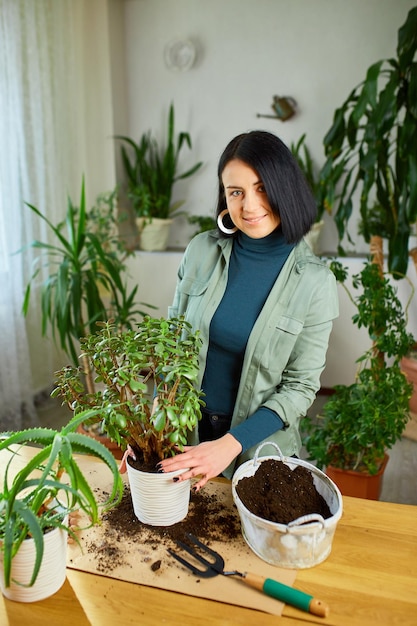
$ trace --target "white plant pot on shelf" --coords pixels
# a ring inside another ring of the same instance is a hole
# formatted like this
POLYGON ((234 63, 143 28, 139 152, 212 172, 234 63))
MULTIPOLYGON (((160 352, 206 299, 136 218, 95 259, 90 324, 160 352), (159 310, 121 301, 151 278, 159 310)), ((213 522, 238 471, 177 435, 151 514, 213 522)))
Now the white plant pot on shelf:
POLYGON ((315 222, 308 233, 304 237, 306 241, 309 245, 314 253, 315 255, 320 255, 321 251, 319 243, 320 236, 324 225, 324 221, 322 220, 318 222, 315 222))
POLYGON ((139 233, 140 249, 146 251, 161 251, 166 249, 172 223, 173 219, 147 218, 140 217, 135 219, 139 233))
POLYGON ((35 547, 34 540, 30 538, 24 541, 12 561, 11 583, 9 587, 5 587, 2 553, 0 551, 0 587, 3 595, 9 600, 26 603, 36 602, 47 598, 56 593, 65 582, 66 574, 67 532, 59 528, 55 528, 44 535, 44 552, 41 566, 34 584, 30 587, 21 585, 28 585, 31 579, 35 560, 35 547))
POLYGON ((135 515, 142 523, 155 526, 169 526, 179 522, 185 518, 188 512, 190 496, 190 480, 174 482, 173 478, 186 470, 163 473, 151 473, 138 470, 132 467, 127 461, 127 470, 133 506, 135 515))

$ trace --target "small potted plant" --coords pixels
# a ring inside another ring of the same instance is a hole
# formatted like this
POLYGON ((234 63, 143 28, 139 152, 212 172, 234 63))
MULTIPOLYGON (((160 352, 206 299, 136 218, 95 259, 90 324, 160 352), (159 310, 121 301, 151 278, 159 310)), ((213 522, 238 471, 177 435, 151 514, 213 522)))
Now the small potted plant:
POLYGON ((93 410, 78 415, 59 431, 47 428, 36 428, 0 435, 0 447, 3 482, 0 497, 0 584, 3 595, 10 599, 25 602, 37 601, 54 594, 64 583, 66 575, 66 548, 68 532, 74 537, 69 518, 74 511, 83 511, 90 520, 89 525, 97 524, 101 509, 107 509, 117 504, 122 497, 123 485, 115 459, 105 446, 90 437, 74 432, 81 421, 95 416, 93 410), (112 473, 113 487, 105 502, 99 503, 73 453, 89 454, 103 461, 112 473), (22 454, 22 446, 34 446, 32 454, 22 454))
POLYGON ((61 397, 75 413, 89 408, 100 412, 103 427, 109 437, 125 450, 129 445, 130 455, 127 460, 127 468, 135 513, 142 522, 160 526, 173 524, 184 518, 188 510, 190 483, 186 481, 173 482, 174 473, 159 474, 156 467, 159 461, 177 453, 187 442, 187 431, 193 430, 201 417, 202 393, 195 386, 198 374, 198 358, 201 342, 198 331, 193 332, 188 322, 182 318, 165 319, 146 316, 136 330, 121 331, 112 321, 102 323, 99 331, 81 339, 82 358, 90 361, 101 389, 92 394, 85 391, 80 378, 82 370, 69 366, 58 372, 57 386, 52 395, 61 397), (153 505, 148 505, 143 492, 136 502, 136 485, 140 491, 143 484, 153 498, 157 493, 157 502, 153 505), (168 505, 164 504, 160 490, 161 486, 168 489, 168 505), (179 494, 184 498, 180 503, 179 494), (160 485, 154 486, 156 480, 160 485))
POLYGON ((182 173, 178 173, 179 156, 184 145, 192 148, 191 138, 188 132, 181 132, 175 137, 175 122, 174 105, 171 103, 169 110, 166 145, 161 147, 149 131, 143 134, 138 143, 126 136, 117 136, 125 145, 121 145, 121 157, 127 179, 127 194, 132 203, 140 235, 140 247, 144 250, 162 250, 166 248, 172 218, 179 215, 178 209, 183 205, 184 201, 172 202, 172 194, 175 183, 191 176, 202 166, 202 162, 198 162, 182 173))
POLYGON ((409 417, 409 403, 412 387, 402 371, 400 363, 402 358, 408 351, 413 342, 412 334, 408 333, 401 303, 391 282, 381 273, 378 265, 368 261, 359 274, 353 277, 353 288, 362 290, 358 296, 353 297, 346 286, 347 270, 338 262, 333 262, 331 266, 338 280, 343 286, 358 310, 352 319, 356 325, 367 329, 372 345, 358 360, 358 370, 355 381, 350 385, 337 385, 329 399, 316 419, 304 418, 302 425, 304 444, 311 460, 315 460, 320 468, 326 468, 326 473, 336 482, 343 494, 378 499, 380 494, 383 473, 388 457, 386 453, 401 436, 409 417), (358 490, 349 481, 353 478, 359 485, 358 490))

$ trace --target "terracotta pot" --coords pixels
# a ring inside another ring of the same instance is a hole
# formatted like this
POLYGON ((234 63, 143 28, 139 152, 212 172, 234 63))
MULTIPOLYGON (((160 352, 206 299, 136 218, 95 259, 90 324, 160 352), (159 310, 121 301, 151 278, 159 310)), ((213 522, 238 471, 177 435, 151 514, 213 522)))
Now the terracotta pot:
POLYGON ((143 472, 132 467, 127 460, 127 470, 133 506, 136 517, 144 524, 156 526, 169 526, 179 522, 185 518, 188 512, 190 496, 190 480, 174 482, 173 478, 186 470, 181 470, 173 472, 159 473, 143 472))
POLYGON ((401 368, 407 377, 408 380, 413 383, 414 390, 409 402, 410 408, 412 412, 417 414, 417 359, 406 356, 401 361, 401 368))
POLYGON ((334 481, 341 491, 342 495, 362 498, 374 500, 379 500, 382 488, 383 474, 389 459, 388 455, 385 455, 383 462, 379 470, 374 476, 367 473, 350 470, 345 470, 331 466, 328 466, 325 473, 334 481))
POLYGON ((44 534, 44 553, 40 570, 33 586, 29 587, 22 585, 27 585, 30 581, 35 560, 35 547, 33 539, 26 539, 20 547, 12 562, 12 578, 22 584, 12 581, 9 587, 5 587, 4 580, 2 559, 0 559, 0 587, 4 596, 10 600, 27 603, 43 600, 55 594, 65 582, 66 572, 67 532, 58 528, 44 534))
POLYGON ((119 446, 114 442, 107 437, 107 436, 95 433, 94 430, 86 429, 82 424, 77 428, 77 432, 89 436, 103 444, 113 455, 117 460, 121 460, 123 456, 123 452, 119 446))

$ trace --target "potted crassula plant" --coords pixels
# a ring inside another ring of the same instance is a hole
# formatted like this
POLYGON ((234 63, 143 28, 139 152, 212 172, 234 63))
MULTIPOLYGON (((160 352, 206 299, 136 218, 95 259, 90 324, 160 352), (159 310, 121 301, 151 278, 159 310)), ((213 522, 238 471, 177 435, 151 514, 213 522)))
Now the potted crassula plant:
POLYGON ((82 358, 90 361, 99 385, 98 391, 92 394, 85 392, 80 377, 81 372, 70 365, 58 372, 57 386, 53 394, 61 397, 75 413, 90 408, 100 412, 104 431, 125 450, 129 446, 131 453, 127 458, 127 468, 135 515, 144 523, 160 526, 173 524, 184 518, 189 510, 190 481, 173 482, 174 473, 157 473, 158 462, 178 452, 187 443, 187 432, 193 430, 201 417, 202 394, 195 386, 198 373, 198 358, 201 342, 198 331, 193 332, 187 321, 182 318, 165 319, 146 316, 136 330, 121 331, 111 320, 102 324, 98 332, 81 340, 82 358))
POLYGON ((187 178, 194 174, 201 166, 203 162, 199 162, 182 172, 178 172, 180 153, 185 145, 192 149, 191 138, 189 132, 180 132, 176 137, 175 130, 175 120, 174 105, 170 104, 166 140, 165 145, 159 145, 150 130, 143 134, 138 142, 126 136, 116 136, 122 142, 121 151, 121 157, 127 181, 127 194, 132 204, 140 237, 140 249, 151 251, 166 249, 172 219, 177 216, 184 201, 172 201, 173 188, 176 182, 187 178))
POLYGON ((114 456, 102 444, 87 436, 74 432, 79 422, 94 416, 94 411, 87 411, 76 416, 60 432, 47 428, 36 428, 0 435, 0 447, 2 486, 0 497, 0 584, 3 595, 9 599, 24 602, 34 602, 54 594, 64 583, 66 575, 66 550, 68 533, 75 537, 68 517, 75 511, 84 512, 88 519, 87 525, 97 524, 101 512, 115 505, 121 500, 123 485, 114 456), (99 502, 73 453, 92 455, 104 463, 110 471, 113 479, 113 486, 105 502, 99 502))
POLYGON ((353 286, 360 294, 353 296, 346 286, 347 272, 339 262, 333 262, 331 266, 338 280, 345 288, 357 311, 352 319, 356 325, 367 329, 371 345, 358 360, 358 369, 355 380, 351 385, 336 385, 333 393, 323 407, 321 414, 314 419, 306 418, 302 421, 303 440, 310 459, 315 461, 320 468, 326 468, 326 472, 340 488, 342 494, 376 499, 380 496, 383 474, 388 458, 387 452, 401 436, 409 418, 409 402, 412 386, 402 371, 400 363, 402 358, 408 351, 413 342, 412 335, 407 331, 401 303, 397 297, 396 290, 389 278, 381 273, 378 264, 367 261, 360 273, 353 277, 353 286))

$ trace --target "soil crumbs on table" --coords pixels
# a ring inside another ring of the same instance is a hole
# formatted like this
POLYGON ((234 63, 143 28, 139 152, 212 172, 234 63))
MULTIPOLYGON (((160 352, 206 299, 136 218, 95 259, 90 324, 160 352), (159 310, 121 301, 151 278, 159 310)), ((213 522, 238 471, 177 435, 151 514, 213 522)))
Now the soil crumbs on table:
MULTIPOLYGON (((119 566, 125 565, 124 553, 129 542, 134 543, 135 549, 142 545, 145 553, 157 552, 161 547, 176 549, 178 540, 190 544, 187 534, 191 533, 208 545, 214 541, 228 542, 232 541, 241 535, 240 520, 236 509, 225 508, 224 504, 216 494, 205 493, 204 490, 191 493, 189 510, 186 518, 180 522, 169 526, 162 527, 147 525, 139 521, 134 512, 129 487, 125 486, 121 502, 114 508, 102 515, 101 534, 103 539, 99 542, 91 541, 87 546, 87 551, 95 557, 97 570, 103 573, 109 573, 119 566)), ((144 560, 149 562, 152 570, 157 572, 162 562, 158 559, 154 560, 145 556, 144 560)))
MULTIPOLYGON (((241 525, 236 507, 226 507, 221 497, 214 493, 207 493, 204 489, 198 492, 191 492, 189 512, 185 519, 174 525, 163 527, 152 526, 141 523, 134 514, 129 487, 126 484, 121 502, 114 508, 102 515, 102 523, 100 527, 100 537, 88 542, 86 546, 88 553, 94 558, 97 570, 102 573, 109 574, 119 566, 126 566, 126 552, 131 549, 139 552, 138 556, 151 567, 152 571, 157 572, 161 566, 161 550, 165 554, 168 548, 177 549, 177 540, 190 544, 187 534, 191 533, 208 545, 214 542, 230 543, 241 536, 241 525)), ((259 467, 253 476, 240 479, 236 488, 238 495, 246 507, 256 515, 270 521, 286 524, 301 516, 313 513, 320 513, 325 519, 331 516, 327 503, 317 491, 313 483, 312 474, 305 468, 299 465, 292 471, 284 462, 271 459, 260 462, 259 467)))
POLYGON ((237 494, 246 508, 259 517, 276 523, 287 524, 302 516, 314 513, 320 514, 325 519, 332 516, 326 501, 318 492, 313 482, 313 477, 310 471, 302 466, 296 466, 293 470, 281 460, 268 459, 261 463, 253 476, 241 478, 236 487, 237 494))

